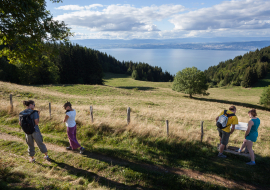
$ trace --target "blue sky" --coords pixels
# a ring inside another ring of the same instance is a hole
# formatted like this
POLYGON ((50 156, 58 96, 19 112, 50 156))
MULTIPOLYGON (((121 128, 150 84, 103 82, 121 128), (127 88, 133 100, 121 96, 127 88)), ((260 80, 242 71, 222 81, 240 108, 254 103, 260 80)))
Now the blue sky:
POLYGON ((63 0, 63 3, 53 3, 47 0, 47 8, 51 13, 55 20, 64 21, 71 29, 74 34, 73 39, 165 39, 188 38, 236 37, 270 37, 270 1, 266 0, 231 0, 227 1, 213 0, 149 0, 101 0, 97 1, 87 0, 63 0))

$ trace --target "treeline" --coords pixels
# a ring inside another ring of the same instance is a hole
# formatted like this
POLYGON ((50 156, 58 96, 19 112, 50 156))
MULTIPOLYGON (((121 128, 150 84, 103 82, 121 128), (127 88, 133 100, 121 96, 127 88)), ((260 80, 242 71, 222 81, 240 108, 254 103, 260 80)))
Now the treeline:
POLYGON ((0 58, 0 80, 21 84, 103 84, 103 72, 108 72, 132 75, 134 79, 138 80, 153 81, 157 82, 162 81, 166 82, 173 80, 173 76, 167 72, 163 72, 160 67, 153 67, 145 63, 135 63, 131 61, 119 61, 110 55, 89 48, 83 47, 77 44, 66 43, 52 44, 48 43, 44 45, 53 51, 56 56, 45 55, 40 55, 39 60, 39 65, 35 66, 22 64, 11 65, 5 57, 0 58))
POLYGON ((82 47, 78 45, 74 45, 67 43, 55 44, 51 44, 47 43, 45 47, 52 50, 56 56, 40 55, 39 59, 39 63, 37 66, 22 64, 13 65, 9 64, 5 57, 0 58, 0 80, 12 82, 22 84, 87 84, 103 84, 103 75, 102 68, 95 52, 90 49, 82 47))
POLYGON ((242 56, 238 56, 233 59, 228 60, 224 62, 220 62, 217 66, 212 66, 207 69, 204 72, 207 78, 207 80, 211 87, 216 86, 220 86, 218 87, 229 85, 237 86, 250 87, 256 83, 260 79, 265 78, 269 70, 270 64, 270 46, 255 51, 247 53, 242 56))

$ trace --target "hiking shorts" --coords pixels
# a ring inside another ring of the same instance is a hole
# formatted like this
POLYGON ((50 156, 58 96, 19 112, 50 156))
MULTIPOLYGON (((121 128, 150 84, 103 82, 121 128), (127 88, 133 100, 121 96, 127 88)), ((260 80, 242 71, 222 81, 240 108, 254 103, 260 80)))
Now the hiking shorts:
POLYGON ((219 128, 216 129, 219 131, 219 135, 221 139, 221 144, 222 144, 226 146, 228 144, 230 133, 228 133, 219 128))

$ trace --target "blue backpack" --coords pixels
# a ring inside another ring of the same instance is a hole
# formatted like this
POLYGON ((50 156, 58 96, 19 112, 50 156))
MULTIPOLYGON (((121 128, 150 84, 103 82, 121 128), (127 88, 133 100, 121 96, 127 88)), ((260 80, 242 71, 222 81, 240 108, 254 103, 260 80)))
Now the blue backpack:
POLYGON ((234 114, 236 113, 231 114, 227 114, 227 110, 224 110, 224 114, 220 116, 219 117, 219 118, 216 124, 218 128, 223 129, 227 127, 228 118, 236 115, 234 114))

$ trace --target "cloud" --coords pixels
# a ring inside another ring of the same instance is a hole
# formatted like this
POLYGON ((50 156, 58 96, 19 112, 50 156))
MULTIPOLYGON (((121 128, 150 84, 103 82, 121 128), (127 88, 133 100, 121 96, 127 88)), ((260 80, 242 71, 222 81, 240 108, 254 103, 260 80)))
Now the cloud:
POLYGON ((191 11, 180 5, 169 5, 136 7, 128 4, 121 5, 119 4, 106 6, 99 4, 92 4, 87 6, 69 5, 56 8, 70 11, 54 18, 63 21, 72 27, 73 32, 77 33, 74 38, 81 39, 99 39, 132 39, 136 38, 141 39, 165 39, 203 37, 209 38, 214 37, 258 37, 262 36, 266 37, 270 36, 270 1, 262 0, 233 0, 226 1, 214 6, 191 11), (172 30, 160 31, 158 27, 154 24, 158 21, 166 22, 168 20, 176 27, 172 30))
POLYGON ((230 1, 225 1, 218 5, 208 8, 204 8, 186 13, 176 15, 169 21, 175 25, 175 29, 184 30, 212 30, 225 28, 236 29, 244 29, 242 30, 251 29, 263 29, 270 28, 270 8, 270 1, 260 0, 243 0, 239 1, 234 0, 230 1))
POLYGON ((91 9, 99 7, 103 7, 103 5, 99 4, 91 4, 93 5, 85 6, 73 5, 69 5, 61 6, 54 9, 63 10, 80 10, 91 9))
POLYGON ((104 7, 101 11, 95 10, 85 10, 95 7, 102 7, 102 5, 98 4, 91 5, 82 7, 76 5, 62 6, 56 9, 69 10, 81 10, 79 11, 75 11, 61 15, 57 16, 55 19, 63 21, 70 25, 75 25, 83 27, 88 27, 92 31, 159 31, 156 25, 153 24, 154 21, 159 21, 166 18, 169 18, 178 13, 186 9, 181 5, 167 5, 155 6, 155 5, 147 7, 137 8, 130 5, 111 5, 104 7))

